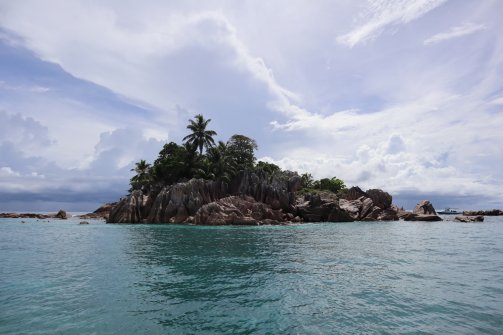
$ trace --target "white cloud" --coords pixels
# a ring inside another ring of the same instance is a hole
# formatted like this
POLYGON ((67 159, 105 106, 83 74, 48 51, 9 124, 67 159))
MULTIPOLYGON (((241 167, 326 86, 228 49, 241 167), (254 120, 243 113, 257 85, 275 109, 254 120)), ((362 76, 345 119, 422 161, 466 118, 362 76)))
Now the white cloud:
POLYGON ((52 145, 55 142, 50 138, 48 128, 43 125, 37 120, 31 117, 27 117, 18 113, 14 114, 8 113, 5 111, 0 111, 0 144, 5 141, 8 141, 17 145, 17 146, 21 146, 34 152, 40 150, 45 147, 52 145))
POLYGON ((417 0, 413 1, 403 0, 396 0, 392 1, 386 0, 376 0, 372 1, 368 1, 368 4, 358 21, 358 26, 348 33, 340 36, 336 39, 340 43, 352 47, 360 43, 364 43, 369 40, 375 38, 383 32, 387 26, 407 23, 417 19, 444 3, 446 0, 417 0))
MULTIPOLYGON (((169 10, 163 5, 158 6, 157 11, 167 13, 161 16, 152 10, 142 14, 152 14, 148 21, 139 21, 147 17, 138 17, 131 23, 127 22, 133 13, 103 3, 90 5, 86 2, 54 3, 52 17, 36 15, 38 6, 47 7, 47 3, 29 2, 7 6, 2 17, 3 24, 23 37, 26 45, 44 59, 58 64, 74 75, 111 89, 115 92, 135 100, 147 102, 169 114, 174 105, 178 103, 194 108, 193 103, 186 92, 198 86, 212 93, 218 86, 212 85, 219 77, 205 78, 216 75, 211 72, 205 74, 204 71, 217 66, 231 75, 242 72, 249 78, 259 81, 270 93, 273 106, 286 113, 295 107, 290 105, 290 100, 297 99, 296 95, 280 85, 262 59, 252 55, 238 37, 235 28, 221 11, 213 10, 187 14, 169 10), (186 50, 197 51, 202 55, 207 55, 206 59, 190 57, 181 58, 186 50), (69 29, 61 30, 58 25, 50 24, 54 17, 69 29), (201 70, 198 74, 186 74, 191 68, 201 70), (92 22, 84 18, 93 17, 92 22), (138 25, 132 29, 136 19, 138 25), (72 45, 71 51, 66 47, 72 45)), ((265 108, 268 101, 264 101, 265 108)))
POLYGON ((89 168, 96 171, 102 175, 111 175, 116 174, 116 171, 125 168, 127 168, 140 159, 144 159, 151 162, 156 158, 158 153, 161 149, 165 141, 152 138, 145 139, 143 130, 132 127, 128 127, 114 130, 109 132, 105 132, 100 135, 100 140, 96 145, 92 160, 89 168))
POLYGON ((301 149, 292 148, 282 154, 282 158, 269 160, 285 168, 313 173, 317 178, 336 176, 345 180, 352 185, 360 185, 364 187, 379 187, 398 194, 405 189, 420 192, 467 195, 484 195, 488 192, 496 197, 502 197, 503 193, 498 185, 503 181, 498 173, 486 165, 488 161, 498 164, 503 164, 501 149, 495 143, 503 143, 503 135, 499 130, 503 125, 503 116, 499 115, 490 116, 485 112, 473 113, 478 105, 471 102, 472 97, 463 97, 446 94, 433 94, 416 101, 394 106, 377 112, 364 114, 353 111, 338 112, 331 115, 307 114, 284 124, 276 123, 275 127, 288 131, 295 131, 306 143, 316 143, 315 147, 301 149), (492 126, 488 128, 487 121, 490 117, 492 126), (480 146, 484 146, 484 152, 479 151, 480 146))
MULTIPOLYGON (((5 47, 28 48, 37 58, 56 63, 77 83, 88 81, 104 88, 99 91, 76 85, 68 89, 67 81, 58 76, 49 81, 31 63, 3 69, 5 73, 33 69, 31 80, 23 82, 3 77, 0 86, 0 110, 10 111, 3 130, 10 136, 0 139, 0 166, 8 167, 24 176, 37 173, 46 177, 33 183, 33 189, 47 190, 59 187, 75 191, 82 190, 127 189, 128 165, 136 159, 155 155, 164 141, 179 140, 184 136, 187 119, 200 112, 213 120, 211 124, 222 140, 236 132, 251 136, 259 142, 259 155, 290 168, 313 173, 318 177, 337 175, 349 182, 401 192, 408 190, 480 194, 484 188, 499 197, 497 187, 503 184, 497 168, 503 164, 500 147, 502 120, 499 112, 503 47, 500 2, 392 1, 318 1, 316 5, 296 0, 268 2, 185 1, 179 2, 150 1, 147 5, 141 2, 35 1, 0 2, 0 39, 5 47), (459 26, 459 22, 475 22, 490 28, 466 45, 459 43, 438 43, 436 47, 425 48, 420 42, 446 27, 459 26), (13 115, 36 121, 40 127, 16 126, 18 121, 13 115), (350 48, 376 38, 383 32, 393 34, 392 38, 381 38, 363 48, 350 48)), ((28 193, 31 184, 10 177, 12 189, 21 184, 28 193)))
POLYGON ((6 177, 10 177, 14 176, 17 177, 21 175, 17 172, 13 171, 10 167, 7 167, 3 166, 5 167, 0 167, 0 176, 5 178, 6 177))
POLYGON ((461 26, 452 27, 446 32, 436 34, 430 37, 423 42, 424 45, 434 44, 454 38, 458 38, 464 36, 480 31, 487 29, 486 25, 480 24, 467 23, 461 26))

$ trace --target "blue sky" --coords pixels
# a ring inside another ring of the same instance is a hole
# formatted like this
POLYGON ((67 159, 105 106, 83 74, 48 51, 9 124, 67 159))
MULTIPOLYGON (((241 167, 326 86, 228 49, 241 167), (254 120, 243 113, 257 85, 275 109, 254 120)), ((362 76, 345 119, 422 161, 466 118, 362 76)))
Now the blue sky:
POLYGON ((383 188, 394 195, 395 202, 409 208, 423 198, 432 200, 436 207, 484 208, 503 207, 503 131, 503 41, 502 2, 497 0, 293 1, 95 1, 0 1, 0 210, 90 210, 105 201, 112 201, 126 193, 133 163, 140 159, 153 160, 165 141, 179 141, 186 133, 186 120, 199 113, 213 119, 211 126, 224 141, 236 132, 255 138, 259 146, 258 157, 285 168, 313 174, 317 178, 336 176, 363 188, 383 188))

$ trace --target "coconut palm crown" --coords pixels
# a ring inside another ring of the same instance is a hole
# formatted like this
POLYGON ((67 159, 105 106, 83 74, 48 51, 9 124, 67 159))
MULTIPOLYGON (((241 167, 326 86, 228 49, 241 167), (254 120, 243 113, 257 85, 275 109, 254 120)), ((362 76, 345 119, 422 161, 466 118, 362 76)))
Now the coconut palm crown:
POLYGON ((201 114, 199 114, 194 117, 194 120, 189 120, 189 123, 186 128, 192 131, 192 133, 184 137, 183 141, 199 149, 199 153, 202 154, 203 148, 209 148, 215 145, 213 137, 217 135, 216 131, 206 129, 208 124, 212 120, 210 119, 205 120, 201 114))

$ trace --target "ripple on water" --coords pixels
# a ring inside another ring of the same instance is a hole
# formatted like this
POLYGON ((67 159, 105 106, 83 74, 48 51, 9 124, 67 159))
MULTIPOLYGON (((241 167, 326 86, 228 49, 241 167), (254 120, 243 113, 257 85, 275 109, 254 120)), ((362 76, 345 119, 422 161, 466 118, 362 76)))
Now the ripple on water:
POLYGON ((82 228, 74 221, 30 222, 21 225, 16 219, 0 221, 0 334, 99 334, 230 333, 234 334, 291 333, 314 334, 337 333, 428 333, 465 334, 472 333, 499 334, 503 326, 503 265, 502 220, 492 219, 483 224, 415 223, 396 222, 379 223, 310 224, 281 227, 204 227, 165 225, 107 225, 94 221, 82 228))

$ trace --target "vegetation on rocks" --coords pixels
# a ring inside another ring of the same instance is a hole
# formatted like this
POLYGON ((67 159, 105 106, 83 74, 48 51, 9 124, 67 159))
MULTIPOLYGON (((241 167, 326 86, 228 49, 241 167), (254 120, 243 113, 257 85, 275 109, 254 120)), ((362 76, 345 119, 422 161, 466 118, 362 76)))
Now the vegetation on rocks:
POLYGON ((235 134, 225 142, 215 140, 217 133, 209 128, 211 120, 197 114, 187 127, 192 132, 185 137, 182 144, 171 142, 164 145, 155 161, 151 165, 144 160, 139 161, 132 170, 136 173, 131 179, 130 194, 119 202, 112 210, 107 221, 111 223, 185 223, 214 225, 223 224, 281 224, 285 222, 356 221, 397 220, 399 211, 392 204, 391 194, 375 189, 364 191, 357 187, 347 188, 343 180, 336 177, 315 180, 310 173, 299 174, 295 172, 285 171, 275 164, 262 161, 257 162, 255 152, 258 148, 256 141, 242 134, 235 134))
MULTIPOLYGON (((211 119, 206 119, 200 114, 194 117, 186 127, 192 132, 184 137, 182 145, 174 142, 166 143, 160 151, 157 159, 151 165, 144 160, 137 162, 132 170, 136 173, 130 180, 130 192, 137 190, 148 192, 154 187, 159 187, 189 180, 193 178, 199 178, 207 180, 217 180, 228 182, 241 171, 265 172, 270 176, 278 175, 283 172, 281 168, 275 164, 262 161, 256 162, 255 151, 259 148, 255 140, 242 134, 236 134, 230 137, 227 142, 215 141, 216 131, 208 129, 211 119)), ((301 176, 301 193, 325 191, 336 193, 347 189, 344 181, 335 177, 315 180, 310 173, 306 173, 301 176)))

